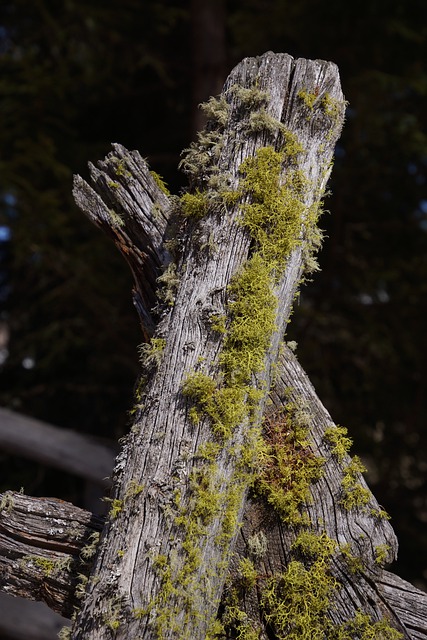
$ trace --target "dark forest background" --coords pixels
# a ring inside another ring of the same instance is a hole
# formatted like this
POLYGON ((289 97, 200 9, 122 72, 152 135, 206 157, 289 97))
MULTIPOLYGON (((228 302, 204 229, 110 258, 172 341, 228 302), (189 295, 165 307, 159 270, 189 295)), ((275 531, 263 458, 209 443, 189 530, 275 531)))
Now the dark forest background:
MULTIPOLYGON (((307 0, 203 0, 191 2, 136 0, 1 0, 0 19, 0 404, 42 420, 113 441, 125 433, 138 365, 137 346, 142 340, 130 293, 132 283, 128 269, 108 239, 103 237, 76 208, 71 197, 72 174, 87 176, 87 161, 102 159, 114 141, 140 152, 176 193, 186 184, 177 168, 181 150, 189 145, 202 121, 196 104, 219 92, 228 72, 243 58, 271 50, 299 57, 333 60, 339 66, 344 92, 349 103, 345 128, 338 146, 323 225, 327 237, 320 258, 321 270, 302 291, 287 337, 298 342, 298 356, 335 421, 349 428, 356 451, 368 466, 368 480, 378 500, 390 514, 400 541, 400 559, 395 572, 425 588, 427 581, 427 380, 427 188, 427 5, 425 0, 361 0, 354 2, 307 0)), ((53 495, 82 505, 81 480, 0 451, 1 490, 21 488, 31 495, 53 495)))

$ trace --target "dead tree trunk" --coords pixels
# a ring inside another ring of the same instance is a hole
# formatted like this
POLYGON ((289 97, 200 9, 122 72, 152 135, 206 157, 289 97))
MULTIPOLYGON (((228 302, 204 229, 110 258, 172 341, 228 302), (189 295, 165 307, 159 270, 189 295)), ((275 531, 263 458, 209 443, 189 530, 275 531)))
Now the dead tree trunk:
POLYGON ((382 570, 396 554, 396 540, 384 514, 362 480, 360 460, 348 456, 348 437, 332 423, 299 366, 282 342, 296 290, 305 273, 316 268, 313 254, 322 237, 316 226, 335 143, 341 130, 345 106, 335 65, 321 61, 294 60, 288 55, 268 53, 259 58, 244 60, 229 76, 220 97, 206 104, 208 127, 187 152, 181 165, 189 177, 189 191, 179 198, 170 196, 136 151, 130 153, 118 145, 97 168, 91 166, 92 187, 77 177, 74 192, 78 205, 111 236, 129 264, 135 279, 134 300, 149 344, 142 349, 143 371, 137 387, 132 429, 115 464, 110 512, 72 634, 73 639, 140 638, 312 638, 425 637, 425 627, 419 622, 425 602, 418 594, 403 597, 404 586, 382 570), (404 616, 408 602, 416 603, 420 614, 404 616))
MULTIPOLYGON (((336 66, 321 61, 311 62, 269 53, 258 59, 246 59, 229 76, 220 99, 209 102, 210 125, 182 162, 192 189, 174 204, 178 220, 176 260, 162 277, 166 285, 165 301, 171 300, 170 279, 175 288, 173 304, 164 313, 145 355, 146 364, 155 364, 138 399, 134 425, 116 464, 111 514, 103 533, 92 578, 72 637, 79 638, 106 638, 106 627, 117 637, 209 637, 217 627, 217 612, 249 484, 258 463, 256 451, 262 444, 259 427, 271 378, 271 370, 287 324, 296 288, 319 240, 316 224, 322 195, 327 182, 334 145, 342 126, 344 107, 336 66)), ((133 234, 141 238, 139 219, 130 208, 94 210, 91 202, 83 200, 78 181, 75 198, 99 224, 108 226, 130 263, 141 264, 140 246, 135 253, 133 234)), ((95 175, 104 200, 113 200, 112 190, 123 203, 133 184, 125 158, 123 168, 113 154, 95 175)), ((152 225, 163 204, 155 200, 145 216, 152 225)), ((146 287, 139 272, 136 279, 141 301, 146 287)))

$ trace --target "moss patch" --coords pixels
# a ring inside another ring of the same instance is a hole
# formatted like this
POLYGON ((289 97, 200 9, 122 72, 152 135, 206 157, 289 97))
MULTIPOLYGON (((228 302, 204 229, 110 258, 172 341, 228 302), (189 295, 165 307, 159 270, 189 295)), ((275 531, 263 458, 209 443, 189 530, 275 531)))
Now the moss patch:
POLYGON ((312 499, 309 487, 321 477, 324 459, 314 455, 309 448, 308 435, 308 417, 305 412, 297 409, 292 405, 281 413, 272 416, 264 422, 264 437, 266 445, 261 462, 261 471, 258 475, 255 482, 255 492, 266 500, 274 509, 285 523, 289 525, 309 525, 308 515, 303 510, 304 505, 312 499))

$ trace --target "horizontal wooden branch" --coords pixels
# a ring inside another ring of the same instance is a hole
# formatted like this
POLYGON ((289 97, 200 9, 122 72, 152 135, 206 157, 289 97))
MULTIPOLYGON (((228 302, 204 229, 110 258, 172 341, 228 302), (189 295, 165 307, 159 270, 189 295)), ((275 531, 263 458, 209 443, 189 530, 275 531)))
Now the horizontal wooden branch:
POLYGON ((15 492, 10 491, 1 495, 0 504, 0 589, 6 593, 31 599, 44 601, 50 608, 66 617, 70 617, 76 604, 76 587, 83 584, 90 567, 90 561, 96 547, 96 543, 103 525, 103 520, 93 514, 63 501, 52 498, 34 498, 15 492))
POLYGON ((89 436, 67 429, 60 428, 0 407, 0 448, 14 455, 26 457, 39 462, 82 477, 102 486, 106 487, 110 485, 109 479, 114 465, 115 453, 113 447, 104 444, 89 436))

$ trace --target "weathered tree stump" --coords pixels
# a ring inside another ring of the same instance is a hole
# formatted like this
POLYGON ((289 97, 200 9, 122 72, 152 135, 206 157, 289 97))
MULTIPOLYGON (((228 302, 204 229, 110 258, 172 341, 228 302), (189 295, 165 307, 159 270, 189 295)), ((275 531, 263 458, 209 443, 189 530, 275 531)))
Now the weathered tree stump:
MULTIPOLYGON (((114 241, 131 268, 135 281, 134 300, 148 344, 142 348, 142 375, 137 387, 131 429, 115 465, 110 511, 72 633, 72 639, 141 638, 340 638, 425 638, 425 597, 383 569, 396 555, 397 544, 387 518, 363 481, 361 460, 349 457, 349 440, 344 430, 334 425, 283 338, 299 283, 316 267, 314 254, 322 239, 317 224, 335 144, 342 128, 345 106, 336 66, 323 61, 295 60, 288 55, 268 53, 259 58, 246 59, 231 72, 220 97, 205 104, 209 125, 183 157, 182 166, 189 179, 189 190, 180 197, 172 197, 138 154, 113 144, 113 152, 91 170, 91 186, 76 176, 74 194, 78 204, 114 241)), ((63 595, 64 611, 73 597, 63 595)), ((20 563, 21 579, 25 579, 25 563, 20 563)))

